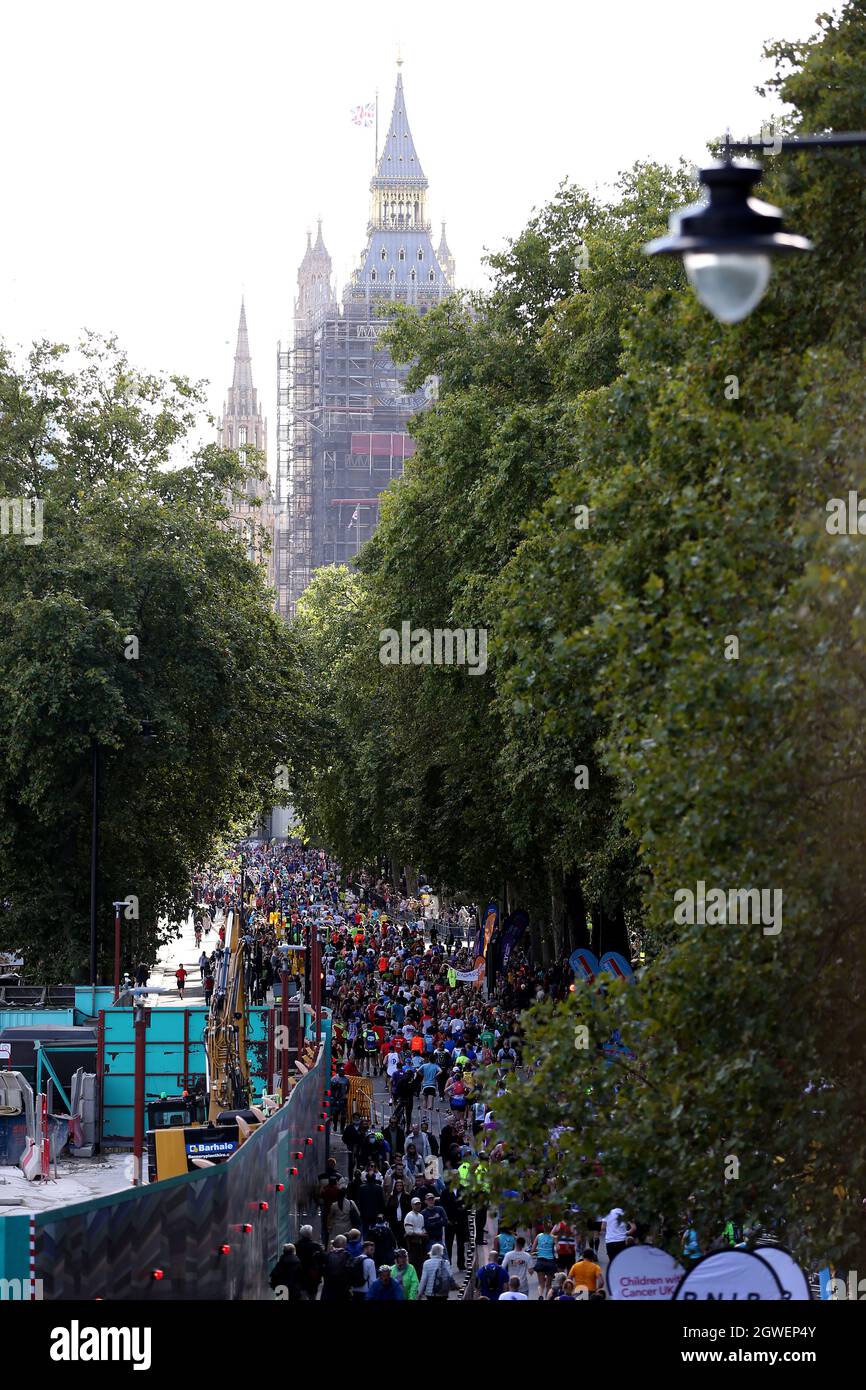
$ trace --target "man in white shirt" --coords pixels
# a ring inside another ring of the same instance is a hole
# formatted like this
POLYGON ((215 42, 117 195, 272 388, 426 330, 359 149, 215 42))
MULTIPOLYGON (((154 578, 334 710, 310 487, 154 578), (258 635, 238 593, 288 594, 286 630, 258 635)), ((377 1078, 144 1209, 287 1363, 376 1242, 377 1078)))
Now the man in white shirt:
POLYGON ((426 1253, 427 1240, 420 1196, 411 1198, 411 1209, 404 1219, 404 1229, 406 1233, 409 1258, 420 1279, 426 1253))
POLYGON ((529 1291, 528 1276, 531 1266, 531 1257, 526 1248, 526 1242, 524 1237, 516 1237, 515 1248, 507 1252, 502 1261, 502 1268, 508 1274, 510 1283, 516 1279, 519 1292, 528 1299, 529 1291))
MULTIPOLYGON (((520 1291, 520 1281, 518 1277, 514 1276, 509 1281, 508 1289, 501 1294, 498 1301, 528 1301, 528 1295, 520 1291)), ((510 1255, 515 1252, 509 1252, 510 1255)))
POLYGON ((602 1220, 602 1227, 608 1259, 612 1260, 625 1246, 627 1239, 636 1233, 636 1226, 625 1219, 623 1209, 615 1206, 602 1220))

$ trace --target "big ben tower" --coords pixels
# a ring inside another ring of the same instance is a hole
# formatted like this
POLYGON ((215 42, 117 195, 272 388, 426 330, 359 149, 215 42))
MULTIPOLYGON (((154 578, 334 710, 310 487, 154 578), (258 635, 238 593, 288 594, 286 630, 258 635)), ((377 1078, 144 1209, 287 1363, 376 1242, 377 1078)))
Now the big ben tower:
POLYGON ((402 75, 398 70, 391 120, 371 181, 366 241, 359 263, 338 305, 331 288, 331 263, 319 225, 315 245, 310 238, 299 270, 292 350, 279 352, 278 411, 278 475, 281 500, 288 505, 288 523, 280 567, 280 610, 290 618, 315 568, 330 564, 350 564, 377 525, 380 494, 400 475, 416 444, 406 429, 409 419, 431 402, 430 389, 406 390, 407 365, 396 365, 379 339, 391 319, 390 307, 402 302, 423 313, 453 293, 453 259, 442 234, 440 259, 432 243, 428 206, 428 182, 409 126, 402 75))

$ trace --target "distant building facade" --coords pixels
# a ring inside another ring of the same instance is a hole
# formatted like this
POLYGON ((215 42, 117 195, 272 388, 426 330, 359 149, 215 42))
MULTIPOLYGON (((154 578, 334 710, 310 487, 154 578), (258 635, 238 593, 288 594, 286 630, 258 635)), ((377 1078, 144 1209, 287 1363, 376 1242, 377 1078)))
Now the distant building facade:
POLYGON ((397 366, 378 342, 396 302, 413 305, 423 312, 454 293, 455 262, 446 243, 444 222, 438 250, 434 250, 427 207, 428 182, 415 147, 406 112, 402 73, 398 73, 391 121, 370 186, 370 203, 366 247, 339 303, 333 285, 331 260, 324 243, 320 220, 315 244, 310 237, 299 271, 292 345, 278 350, 277 503, 286 507, 286 526, 277 536, 278 609, 288 619, 316 567, 351 562, 378 522, 380 493, 400 474, 416 446, 407 432, 407 420, 430 403, 431 390, 406 391, 407 366, 397 366))

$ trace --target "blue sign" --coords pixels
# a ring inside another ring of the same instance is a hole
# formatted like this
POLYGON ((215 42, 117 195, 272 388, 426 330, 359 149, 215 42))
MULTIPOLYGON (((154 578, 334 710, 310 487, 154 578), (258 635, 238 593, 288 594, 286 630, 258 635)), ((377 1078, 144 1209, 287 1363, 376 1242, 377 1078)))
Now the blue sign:
POLYGON ((580 947, 574 951, 569 959, 569 964, 575 975, 575 979, 583 979, 590 981, 595 978, 599 968, 598 958, 590 951, 580 947))
POLYGON ((611 951, 605 953, 600 962, 599 971, 607 973, 618 979, 632 980, 635 976, 631 965, 621 953, 611 951))

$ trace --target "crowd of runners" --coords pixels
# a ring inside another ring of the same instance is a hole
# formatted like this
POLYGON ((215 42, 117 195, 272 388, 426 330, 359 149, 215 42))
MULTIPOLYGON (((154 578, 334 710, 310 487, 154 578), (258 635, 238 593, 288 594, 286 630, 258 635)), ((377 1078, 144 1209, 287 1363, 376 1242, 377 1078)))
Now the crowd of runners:
MULTIPOLYGON (((287 1297, 331 1301, 446 1299, 464 1296, 500 1301, 604 1298, 604 1280, 597 1250, 606 1225, 607 1251, 632 1235, 618 1210, 584 1231, 564 1211, 558 1224, 508 1230, 486 1203, 489 1165, 509 1162, 497 1133, 496 1104, 522 1060, 521 1010, 541 996, 562 997, 573 978, 566 962, 545 971, 534 969, 518 943, 492 989, 484 967, 482 925, 472 904, 443 909, 430 889, 399 893, 384 879, 363 873, 345 875, 321 852, 292 843, 242 846, 242 864, 195 876, 196 925, 204 939, 199 965, 206 999, 224 940, 226 912, 238 903, 243 880, 246 975, 250 1003, 271 1002, 293 950, 317 934, 322 946, 323 999, 332 1016, 331 1111, 335 1152, 318 1181, 316 1225, 304 1225, 273 1271, 271 1283, 287 1297)), ((290 992, 310 989, 299 969, 288 979, 290 992)))

